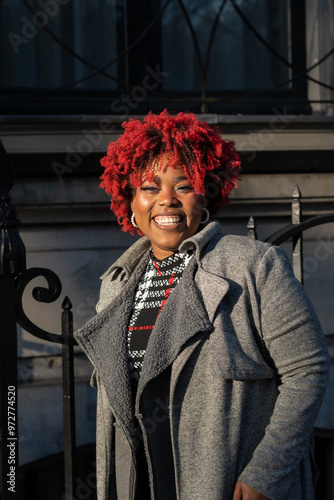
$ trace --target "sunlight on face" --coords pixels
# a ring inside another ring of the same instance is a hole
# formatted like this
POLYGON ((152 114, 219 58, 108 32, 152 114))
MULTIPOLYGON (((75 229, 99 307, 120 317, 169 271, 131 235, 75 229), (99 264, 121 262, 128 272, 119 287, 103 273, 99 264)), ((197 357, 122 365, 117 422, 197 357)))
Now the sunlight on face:
POLYGON ((176 251, 182 242, 196 233, 200 224, 204 202, 203 197, 195 192, 193 187, 185 174, 183 167, 179 163, 173 167, 168 165, 168 155, 164 154, 158 168, 153 170, 153 180, 149 175, 149 180, 144 178, 141 186, 137 188, 131 203, 132 210, 135 214, 135 219, 138 226, 151 242, 154 255, 158 259, 166 258, 176 251))

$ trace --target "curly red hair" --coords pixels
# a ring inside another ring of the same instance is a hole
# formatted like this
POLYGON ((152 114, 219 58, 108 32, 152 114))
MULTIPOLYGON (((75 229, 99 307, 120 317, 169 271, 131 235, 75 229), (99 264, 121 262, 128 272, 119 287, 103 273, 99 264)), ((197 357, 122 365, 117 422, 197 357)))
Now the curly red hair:
POLYGON ((222 139, 218 130, 214 130, 205 122, 200 122, 193 113, 180 113, 175 116, 170 115, 166 110, 158 115, 150 113, 141 121, 133 118, 121 125, 125 130, 122 136, 116 141, 109 144, 107 155, 101 159, 101 164, 105 169, 102 177, 101 187, 112 196, 111 203, 111 209, 115 214, 124 231, 128 231, 133 234, 134 228, 131 222, 131 201, 135 188, 141 185, 143 173, 164 153, 168 153, 170 167, 181 163, 187 177, 197 193, 205 196, 207 201, 207 207, 212 217, 225 204, 232 189, 237 186, 237 182, 239 178, 240 158, 234 147, 234 141, 222 139))

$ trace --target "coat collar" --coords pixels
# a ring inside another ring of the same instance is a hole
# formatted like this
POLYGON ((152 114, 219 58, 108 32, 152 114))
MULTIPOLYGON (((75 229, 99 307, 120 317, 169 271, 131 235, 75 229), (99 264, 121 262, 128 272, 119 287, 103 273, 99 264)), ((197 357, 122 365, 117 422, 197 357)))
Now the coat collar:
MULTIPOLYGON (((109 275, 117 274, 123 270, 128 278, 132 273, 143 256, 150 247, 150 242, 148 238, 144 236, 138 240, 119 257, 105 272, 101 277, 101 279, 105 279, 109 275)), ((179 252, 186 252, 187 249, 194 245, 196 248, 196 258, 199 263, 201 251, 212 238, 214 236, 221 231, 221 224, 217 221, 213 221, 208 224, 200 231, 191 237, 182 242, 179 248, 179 252)))
POLYGON ((196 250, 196 259, 199 264, 201 259, 201 255, 206 246, 212 239, 216 235, 221 232, 221 224, 217 221, 213 221, 206 225, 203 229, 191 237, 183 241, 180 246, 179 249, 180 252, 185 252, 189 248, 195 244, 196 250))
POLYGON ((216 243, 216 238, 222 236, 220 223, 217 221, 212 221, 204 227, 204 229, 182 243, 179 250, 184 251, 194 244, 196 248, 196 259, 198 266, 198 270, 195 278, 199 295, 210 322, 212 322, 217 308, 223 297, 227 293, 229 286, 228 281, 215 273, 215 270, 206 257, 214 250, 216 243))
POLYGON ((107 270, 100 278, 103 279, 107 278, 109 274, 111 278, 116 274, 116 275, 123 271, 128 279, 129 278, 140 261, 150 247, 150 242, 148 238, 144 236, 138 240, 119 257, 107 270))

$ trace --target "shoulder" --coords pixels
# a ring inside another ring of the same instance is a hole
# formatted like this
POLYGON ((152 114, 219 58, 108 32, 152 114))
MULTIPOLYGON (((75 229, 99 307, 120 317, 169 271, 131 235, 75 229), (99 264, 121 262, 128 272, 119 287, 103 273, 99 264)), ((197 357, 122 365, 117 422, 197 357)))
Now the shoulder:
POLYGON ((245 236, 233 235, 228 235, 223 233, 219 233, 213 237, 203 250, 201 257, 201 266, 208 271, 223 275, 230 274, 243 274, 256 273, 262 266, 269 267, 280 261, 283 267, 290 268, 290 263, 288 257, 282 249, 266 242, 251 239, 245 236))
POLYGON ((242 236, 230 234, 219 233, 213 237, 203 250, 203 258, 208 262, 212 263, 217 262, 217 265, 221 260, 234 261, 242 261, 246 262, 257 261, 273 246, 268 243, 252 239, 245 236, 242 236))
POLYGON ((268 248, 272 246, 271 244, 244 236, 232 234, 226 234, 222 232, 218 232, 211 240, 208 245, 209 248, 218 246, 220 248, 225 248, 229 250, 239 250, 245 249, 249 250, 253 252, 257 252, 263 250, 265 251, 268 248))

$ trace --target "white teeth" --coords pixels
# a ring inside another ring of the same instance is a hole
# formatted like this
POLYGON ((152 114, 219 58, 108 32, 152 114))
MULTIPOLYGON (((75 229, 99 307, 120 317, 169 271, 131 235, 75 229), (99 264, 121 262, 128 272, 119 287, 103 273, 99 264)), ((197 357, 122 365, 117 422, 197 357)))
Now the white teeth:
POLYGON ((180 216, 158 216, 153 219, 160 225, 171 225, 179 223, 182 219, 180 216))

